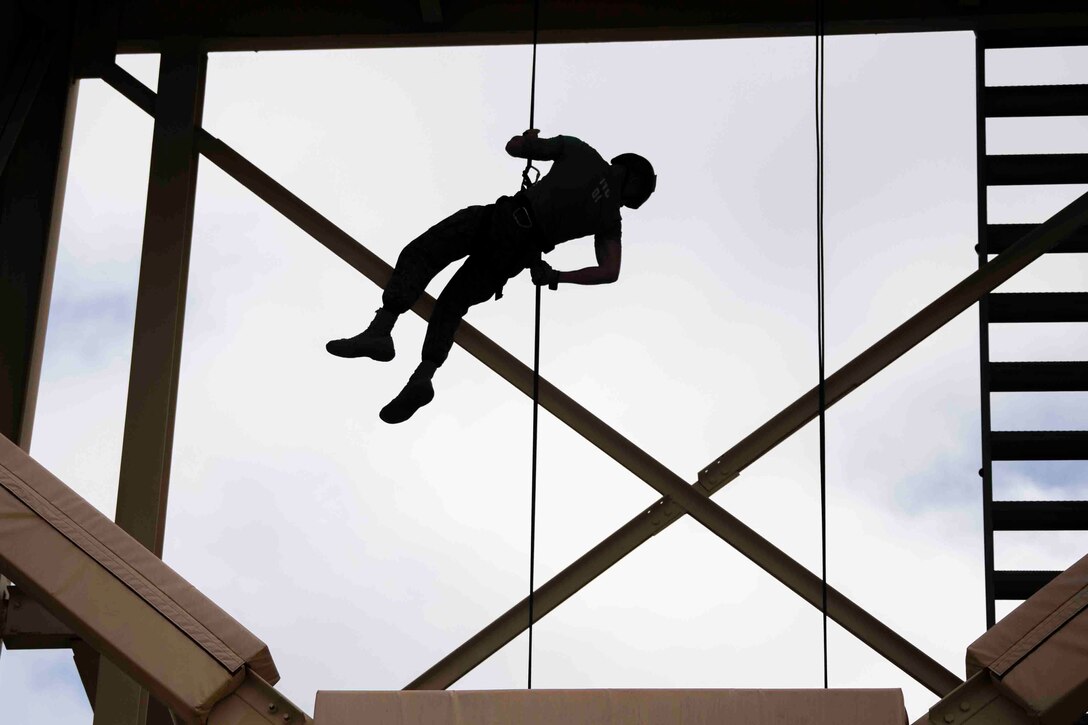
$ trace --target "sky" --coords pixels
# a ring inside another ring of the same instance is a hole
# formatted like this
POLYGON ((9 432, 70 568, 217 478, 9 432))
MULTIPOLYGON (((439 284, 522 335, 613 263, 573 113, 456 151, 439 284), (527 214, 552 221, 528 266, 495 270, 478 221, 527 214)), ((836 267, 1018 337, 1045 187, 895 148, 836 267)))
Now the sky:
MULTIPOLYGON (((387 426, 376 417, 417 363, 425 325, 408 315, 396 327, 397 358, 390 363, 332 358, 323 343, 361 331, 379 304, 380 290, 204 159, 200 164, 164 561, 268 643, 283 677, 279 689, 309 713, 318 689, 399 689, 522 598, 527 590, 531 402, 459 348, 435 377, 437 398, 403 426, 387 426)), ((655 196, 638 211, 625 210, 623 270, 617 284, 544 293, 541 374, 686 480, 816 383, 815 156, 812 38, 552 45, 539 49, 536 118, 543 135, 577 135, 608 157, 632 150, 652 160, 660 178, 655 196)), ((503 154, 504 143, 527 125, 530 50, 504 47, 212 54, 203 125, 388 262, 416 235, 462 206, 487 203, 518 188, 522 163, 503 154)), ((977 267, 973 35, 951 33, 836 37, 826 40, 825 187, 827 366, 833 372, 977 267)), ((828 411, 828 576, 831 584, 960 676, 966 646, 984 631, 976 309, 972 308, 828 411)), ((655 687, 819 687, 822 683, 821 615, 698 524, 686 518, 654 538, 552 613, 534 629, 534 687, 548 688, 655 687)), ((81 84, 32 455, 107 515, 115 510, 152 120, 99 80, 81 84)), ((536 581, 554 575, 659 495, 545 412, 541 414, 536 581)), ((745 471, 714 499, 814 572, 820 569, 818 433, 811 424, 745 471)), ((92 716, 69 656, 62 652, 9 652, 0 657, 0 708, 17 723, 91 723, 92 716)), ((936 701, 929 692, 832 623, 828 661, 832 687, 902 687, 912 721, 936 701)), ((998 119, 988 123, 990 153, 1088 152, 1085 119, 998 119)), ((990 84, 1088 83, 1088 50, 990 51, 990 84)), ((1088 422, 1085 394, 995 394, 994 429, 1085 429, 1088 422)), ((1078 499, 1088 490, 1088 464, 995 464, 995 494, 1006 499, 1078 499)), ((1074 324, 993 328, 993 360, 1087 360, 1088 333, 1074 324)), ((532 363, 533 289, 519 277, 501 300, 473 308, 468 320, 523 361, 532 363)), ((1066 568, 1088 550, 1084 533, 1000 534, 995 546, 998 568, 1066 568)), ((1060 186, 991 190, 991 222, 1042 221, 1087 189, 1060 186)), ((520 688, 525 684, 526 638, 521 636, 455 685, 465 689, 520 688)), ((1005 291, 1084 290, 1088 272, 1083 260, 1046 258, 1006 284, 1005 291)), ((549 259, 560 270, 592 263, 591 243, 563 244, 549 259)), ((118 62, 154 88, 157 56, 126 56, 118 62)))

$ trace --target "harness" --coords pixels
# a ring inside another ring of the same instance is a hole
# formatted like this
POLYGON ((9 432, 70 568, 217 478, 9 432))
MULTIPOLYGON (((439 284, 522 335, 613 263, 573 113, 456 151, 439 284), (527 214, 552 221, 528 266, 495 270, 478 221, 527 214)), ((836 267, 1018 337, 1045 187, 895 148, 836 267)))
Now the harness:
MULTIPOLYGON (((527 196, 520 190, 511 197, 502 198, 496 204, 496 212, 501 215, 505 214, 504 207, 508 202, 511 206, 509 213, 513 225, 510 229, 514 232, 512 238, 501 240, 507 244, 530 246, 535 252, 538 257, 542 252, 549 251, 554 245, 547 249, 541 244, 540 229, 527 196)), ((505 285, 505 280, 496 291, 494 299, 498 300, 502 298, 505 285)))

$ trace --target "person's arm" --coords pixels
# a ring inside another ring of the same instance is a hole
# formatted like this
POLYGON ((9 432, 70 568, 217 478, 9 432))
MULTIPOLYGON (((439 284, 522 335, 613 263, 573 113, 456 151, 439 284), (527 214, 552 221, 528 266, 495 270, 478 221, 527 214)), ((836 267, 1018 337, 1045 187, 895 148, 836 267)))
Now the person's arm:
POLYGON ((570 271, 556 271, 541 259, 531 270, 531 275, 535 284, 548 286, 553 289, 560 283, 587 285, 609 284, 618 280, 621 261, 621 243, 619 239, 608 238, 596 240, 594 247, 598 265, 570 271))
POLYGON ((597 265, 576 270, 559 272, 557 281, 561 283, 588 285, 606 284, 616 282, 619 276, 621 263, 621 243, 619 239, 603 239, 595 241, 595 250, 597 265))
POLYGON ((506 144, 506 152, 513 157, 534 160, 552 161, 561 155, 563 147, 563 137, 559 136, 551 138, 540 139, 538 129, 530 129, 519 136, 515 136, 506 144))

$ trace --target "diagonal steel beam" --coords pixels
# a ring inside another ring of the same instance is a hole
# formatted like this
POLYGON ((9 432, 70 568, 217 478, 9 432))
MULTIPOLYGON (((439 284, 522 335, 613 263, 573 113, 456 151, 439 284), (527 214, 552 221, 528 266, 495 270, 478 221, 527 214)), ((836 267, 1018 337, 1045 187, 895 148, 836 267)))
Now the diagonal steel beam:
MULTIPOLYGON (((833 405, 973 304, 1088 223, 1088 194, 1084 194, 1027 234, 1001 254, 967 277, 855 358, 826 380, 827 406, 833 405)), ((698 480, 711 487, 735 477, 746 467, 812 420, 818 415, 818 390, 814 387, 770 420, 713 461, 700 472, 698 480)))
MULTIPOLYGON (((540 404, 672 501, 661 501, 643 515, 665 514, 667 519, 674 519, 679 512, 669 512, 673 505, 686 512, 811 603, 817 606, 821 584, 817 577, 713 502, 548 382, 541 380, 540 404)), ((384 285, 392 269, 333 224, 220 141, 201 130, 197 144, 206 157, 379 285, 384 285)), ((829 616, 934 692, 943 695, 961 683, 958 678, 835 590, 829 593, 829 616)), ((459 344, 527 395, 531 384, 531 370, 465 322, 456 336, 459 344)), ((154 94, 117 66, 105 75, 105 80, 151 114, 154 107, 154 94)), ((434 302, 428 295, 414 309, 426 319, 434 302)))

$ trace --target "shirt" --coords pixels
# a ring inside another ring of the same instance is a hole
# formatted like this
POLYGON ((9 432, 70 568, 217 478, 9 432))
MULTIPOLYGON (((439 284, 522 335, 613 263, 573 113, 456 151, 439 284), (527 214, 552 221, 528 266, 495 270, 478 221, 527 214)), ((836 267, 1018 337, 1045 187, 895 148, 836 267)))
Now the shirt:
POLYGON ((571 136, 558 136, 546 139, 526 139, 524 149, 532 160, 553 161, 552 168, 524 193, 530 203, 545 249, 549 250, 559 243, 590 235, 598 242, 621 239, 620 189, 616 185, 611 165, 602 158, 598 152, 585 142, 571 136))

